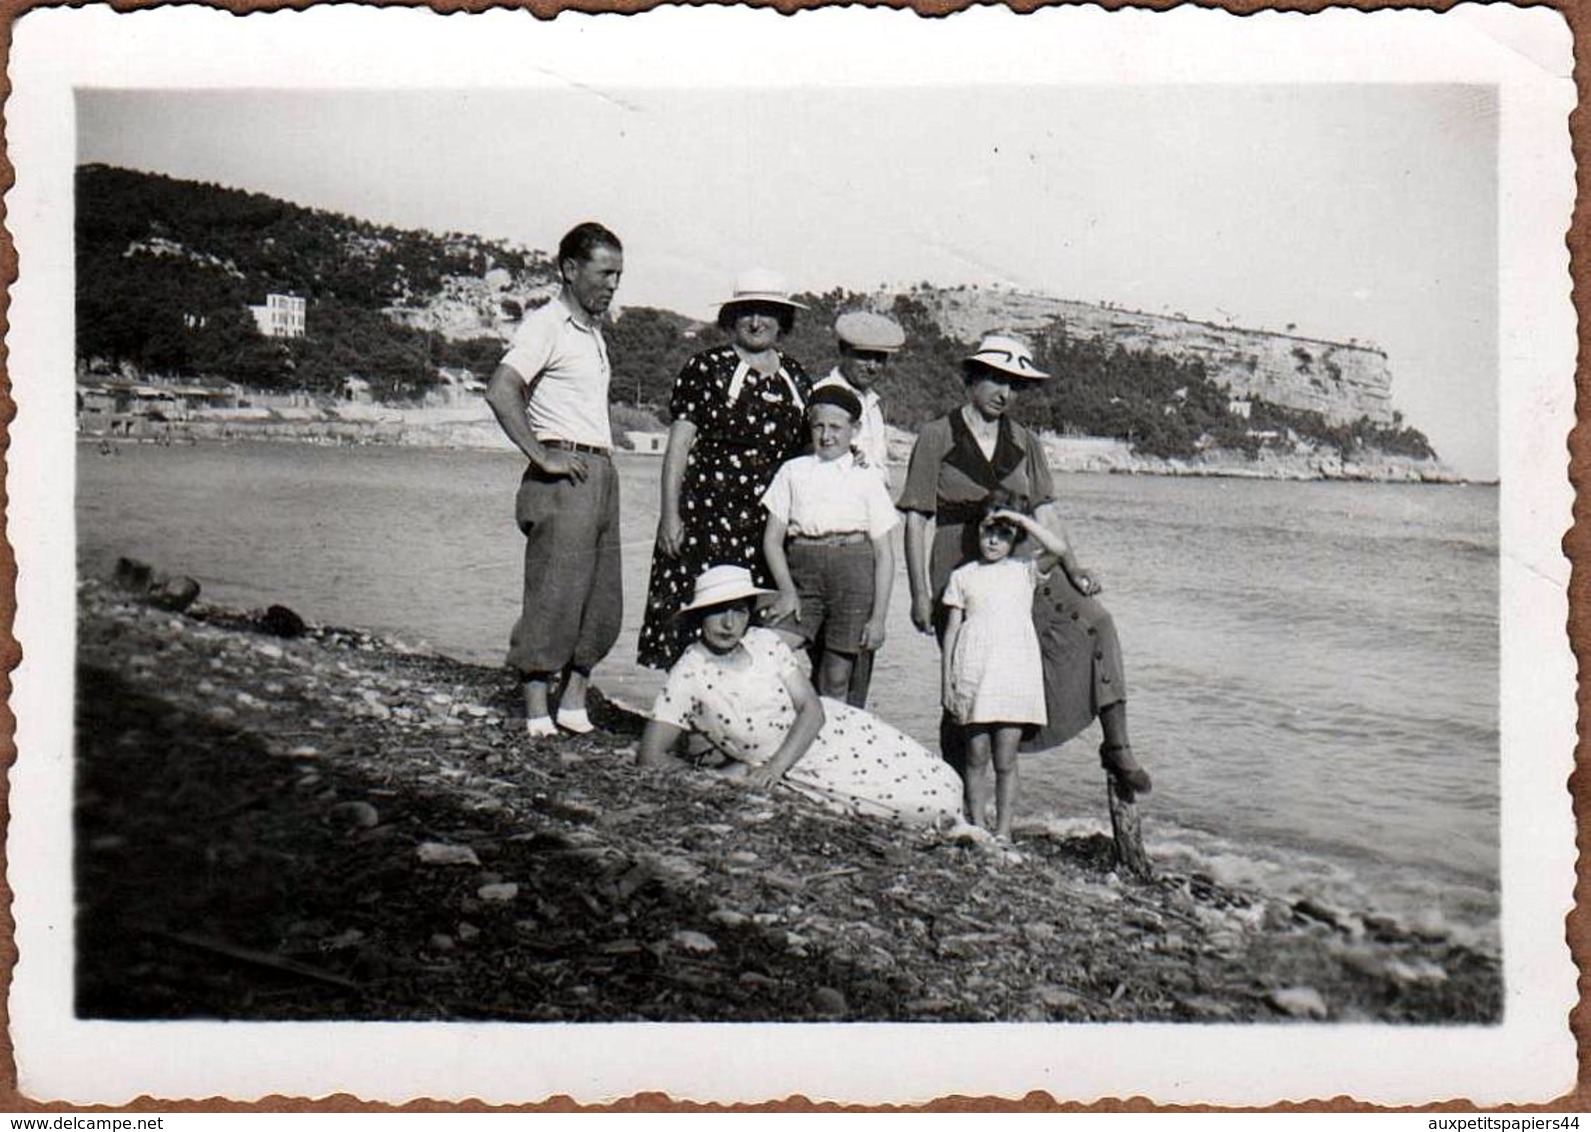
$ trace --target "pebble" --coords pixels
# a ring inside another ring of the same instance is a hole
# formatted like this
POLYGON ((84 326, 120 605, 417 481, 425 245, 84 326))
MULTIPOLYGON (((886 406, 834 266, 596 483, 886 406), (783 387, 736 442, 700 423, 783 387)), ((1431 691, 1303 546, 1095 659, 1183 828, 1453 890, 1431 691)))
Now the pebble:
POLYGON ((1036 989, 1039 999, 1047 1009, 1056 1010, 1076 1009, 1084 1006, 1084 1000, 1074 992, 1053 984, 1043 984, 1036 989))
POLYGON ((1267 996, 1267 1000, 1277 1009, 1293 1017, 1304 1017, 1312 1019, 1326 1019, 1329 1015, 1329 1009, 1321 993, 1312 987, 1302 986, 1273 989, 1267 996))
POLYGON ((457 938, 462 942, 472 942, 480 936, 480 929, 467 921, 462 921, 457 925, 456 932, 457 938))
POLYGON ((1447 981, 1448 975, 1444 968, 1424 958, 1418 958, 1407 963, 1394 959, 1386 964, 1386 974, 1393 981, 1402 986, 1423 985, 1440 985, 1447 981))
POLYGON ((475 704, 468 704, 463 709, 464 713, 473 718, 479 719, 484 718, 491 714, 491 710, 483 705, 475 704))
POLYGON ((715 923, 732 928, 739 927, 748 922, 749 917, 744 913, 730 909, 717 909, 708 914, 708 919, 715 923))
POLYGON ((375 807, 367 802, 359 801, 350 801, 334 805, 328 813, 328 818, 334 825, 351 830, 372 828, 379 823, 379 814, 375 807))
POLYGON ((709 954, 718 951, 718 945, 711 937, 699 932, 688 930, 679 930, 672 934, 671 942, 677 949, 696 954, 709 954))
POLYGON ((842 1015, 848 1010, 848 1004, 844 995, 836 989, 828 986, 820 986, 813 991, 812 998, 813 1006, 818 1013, 828 1015, 842 1015))
POLYGON ((237 693, 235 697, 236 702, 242 706, 252 708, 262 706, 262 701, 256 697, 245 691, 237 693))
POLYGON ((434 933, 429 940, 429 944, 432 949, 439 951, 451 951, 455 946, 455 942, 452 937, 444 933, 434 933))
POLYGON ((213 707, 208 711, 207 716, 213 723, 228 723, 236 720, 237 712, 233 708, 223 705, 218 705, 213 707))
POLYGON ((287 752, 287 757, 301 759, 312 759, 319 758, 321 753, 318 748, 311 745, 300 745, 294 747, 287 752))
POLYGON ((737 981, 743 986, 750 988, 765 988, 775 986, 777 981, 764 974, 754 971, 744 971, 737 977, 737 981))
POLYGON ((1035 921, 1022 924, 1022 936, 1030 943, 1043 943, 1053 940, 1057 934, 1057 930, 1054 925, 1044 922, 1035 921))
POLYGON ((743 865, 748 865, 753 864, 760 860, 758 854, 752 851, 746 850, 738 850, 729 854, 727 860, 733 863, 743 865))
POLYGON ((195 684, 195 689, 199 694, 206 695, 213 694, 216 690, 216 686, 210 681, 206 679, 202 679, 195 684))
POLYGON ((437 865, 464 865, 479 866, 480 862, 473 849, 469 846, 455 845, 433 842, 423 842, 417 848, 417 856, 422 863, 437 865))
POLYGON ((283 658, 285 654, 282 648, 274 644, 266 642, 258 645, 257 650, 263 656, 269 659, 278 660, 283 658))
POLYGON ((477 889, 477 896, 482 900, 490 902, 503 903, 510 902, 517 898, 519 891, 519 885, 514 882, 486 883, 477 889))

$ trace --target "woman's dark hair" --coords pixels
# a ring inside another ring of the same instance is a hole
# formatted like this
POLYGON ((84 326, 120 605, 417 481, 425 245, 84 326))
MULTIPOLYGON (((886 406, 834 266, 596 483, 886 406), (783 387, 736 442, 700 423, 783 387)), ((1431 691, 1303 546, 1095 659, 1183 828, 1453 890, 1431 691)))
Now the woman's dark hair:
POLYGON ((694 610, 684 611, 677 615, 685 640, 694 641, 699 637, 701 626, 705 616, 716 611, 737 606, 745 608, 750 618, 751 623, 755 624, 758 598, 754 595, 709 606, 694 610))
POLYGON ((779 323, 781 336, 789 334, 793 328, 795 319, 795 308, 783 304, 753 300, 744 302, 729 302, 720 307, 716 321, 718 327, 726 332, 732 331, 734 321, 749 307, 763 307, 774 311, 779 323))
MULTIPOLYGON (((1016 494, 1005 488, 997 488, 990 492, 981 505, 979 523, 980 528, 989 523, 992 516, 1001 511, 1013 511, 1030 516, 1031 510, 1028 499, 1024 496, 1016 494)), ((993 525, 1012 532, 1014 543, 1020 543, 1028 534, 1024 529, 1006 520, 997 520, 993 525)))
POLYGON ((623 252, 622 243, 614 233, 601 224, 593 221, 588 221, 577 225, 562 237, 558 250, 558 261, 560 265, 567 260, 586 261, 591 259, 598 247, 608 247, 617 252, 623 252))
POLYGON ((969 386, 984 378, 992 378, 1013 385, 1023 381, 1014 375, 970 358, 964 360, 961 365, 962 379, 964 386, 969 386))

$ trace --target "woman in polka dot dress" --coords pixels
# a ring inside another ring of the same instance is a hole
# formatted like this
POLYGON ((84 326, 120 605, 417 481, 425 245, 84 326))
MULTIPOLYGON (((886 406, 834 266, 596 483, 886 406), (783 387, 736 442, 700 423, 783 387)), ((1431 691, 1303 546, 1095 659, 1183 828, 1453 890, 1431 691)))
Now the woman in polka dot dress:
POLYGON ((759 548, 765 520, 760 500, 780 464, 800 453, 807 441, 804 413, 811 384, 800 364, 776 350, 777 339, 791 328, 797 308, 781 278, 764 270, 742 274, 732 297, 721 306, 717 323, 731 335, 731 343, 696 355, 687 362, 674 385, 670 405, 672 422, 663 463, 660 516, 638 653, 639 663, 654 668, 670 668, 687 643, 674 616, 689 596, 693 582, 706 566, 726 563, 746 566, 761 584, 769 581, 759 548))
POLYGON ((750 626, 755 599, 773 592, 756 586, 745 567, 715 566, 702 573, 680 620, 701 638, 685 649, 657 700, 639 746, 638 761, 642 766, 683 767, 694 765, 672 753, 685 734, 698 735, 726 761, 721 772, 754 787, 784 786, 836 810, 947 830, 961 826, 962 782, 950 766, 909 737, 861 709, 818 697, 799 659, 772 630, 750 626))

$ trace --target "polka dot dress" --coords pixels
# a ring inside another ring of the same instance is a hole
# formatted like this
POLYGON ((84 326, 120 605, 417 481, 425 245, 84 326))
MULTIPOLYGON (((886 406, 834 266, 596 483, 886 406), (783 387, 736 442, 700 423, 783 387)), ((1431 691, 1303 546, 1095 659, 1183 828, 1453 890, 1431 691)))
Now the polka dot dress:
POLYGON ((759 549, 766 516, 759 501, 779 466, 802 451, 807 440, 803 414, 811 383, 797 361, 781 355, 781 370, 768 376, 747 368, 733 348, 726 346, 700 353, 687 362, 674 385, 670 406, 671 418, 690 421, 698 429, 682 481, 680 507, 685 542, 677 559, 654 550, 647 602, 638 645, 638 662, 653 668, 670 668, 687 644, 673 615, 689 599, 696 577, 709 565, 728 563, 749 567, 760 586, 771 584, 759 549))
MULTIPOLYGON (((837 701, 823 699, 826 723, 806 753, 785 775, 784 784, 836 811, 879 817, 911 825, 947 826, 959 821, 963 784, 951 767, 908 736, 870 714, 837 701)), ((787 673, 800 671, 800 662, 772 631, 749 628, 740 648, 720 657, 699 643, 689 647, 672 670, 652 712, 655 719, 699 733, 730 758, 755 766, 773 757, 796 718, 796 710, 783 681, 787 673)))

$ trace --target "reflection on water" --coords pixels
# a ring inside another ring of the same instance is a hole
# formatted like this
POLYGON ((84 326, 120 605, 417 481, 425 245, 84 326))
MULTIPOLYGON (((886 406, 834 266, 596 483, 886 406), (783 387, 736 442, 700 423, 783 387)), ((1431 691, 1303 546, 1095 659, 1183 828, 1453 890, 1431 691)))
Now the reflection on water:
MULTIPOLYGON (((1145 814, 1152 840, 1200 853, 1206 864, 1234 855, 1321 886, 1329 876, 1379 906, 1431 906, 1473 924, 1495 917, 1498 857, 1496 488, 1059 476, 1079 556, 1101 576, 1126 649, 1134 743, 1157 777, 1145 814)), ((517 608, 522 544, 511 515, 521 462, 513 453, 243 444, 183 447, 123 446, 116 460, 79 447, 79 568, 101 574, 123 553, 199 577, 210 599, 248 607, 284 602, 312 620, 380 629, 478 663, 499 664, 517 608)), ((656 520, 658 460, 621 456, 627 623, 617 651, 596 673, 603 690, 644 705, 662 678, 632 663, 656 520)), ((873 709, 932 746, 937 722, 937 649, 909 624, 903 567, 874 683, 873 709)), ((1058 752, 1027 758, 1022 767, 1025 812, 1102 818, 1102 781, 1091 731, 1058 752)))

